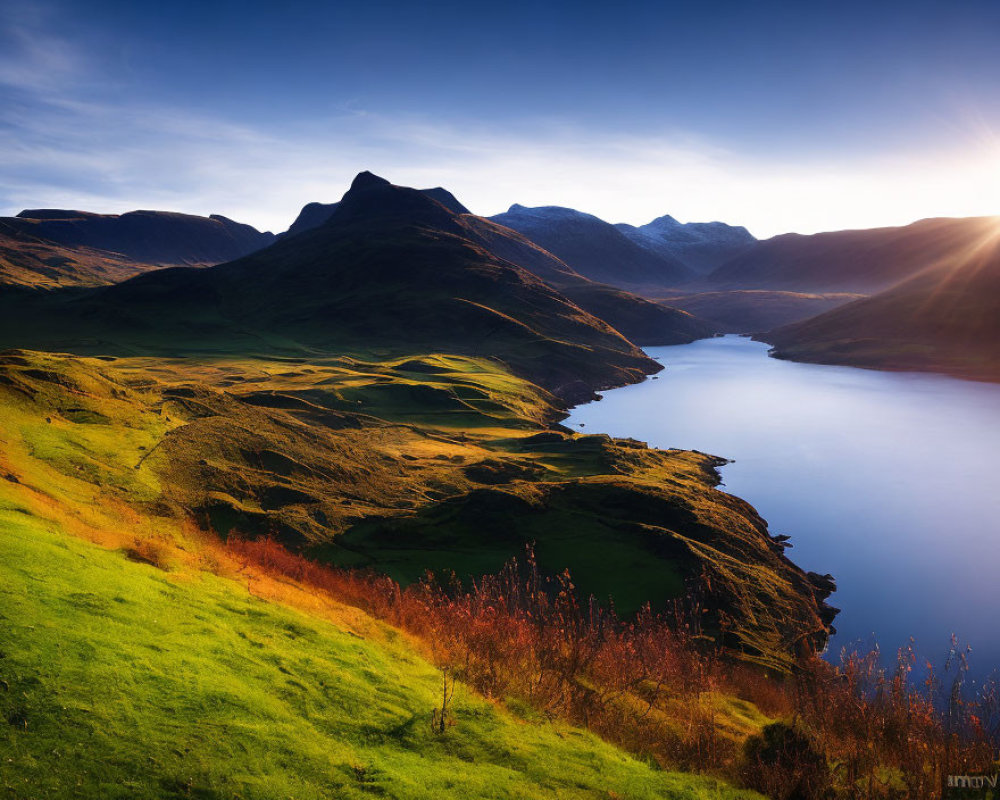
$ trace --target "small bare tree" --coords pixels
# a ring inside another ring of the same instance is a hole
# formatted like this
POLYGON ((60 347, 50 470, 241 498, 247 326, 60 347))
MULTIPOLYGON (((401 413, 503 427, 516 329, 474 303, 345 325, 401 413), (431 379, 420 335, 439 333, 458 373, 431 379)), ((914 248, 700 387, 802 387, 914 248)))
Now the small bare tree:
POLYGON ((455 679, 449 666, 440 667, 442 676, 441 697, 441 706, 432 710, 431 729, 433 733, 440 735, 444 734, 448 725, 454 724, 450 717, 448 707, 454 695, 455 687, 455 679))

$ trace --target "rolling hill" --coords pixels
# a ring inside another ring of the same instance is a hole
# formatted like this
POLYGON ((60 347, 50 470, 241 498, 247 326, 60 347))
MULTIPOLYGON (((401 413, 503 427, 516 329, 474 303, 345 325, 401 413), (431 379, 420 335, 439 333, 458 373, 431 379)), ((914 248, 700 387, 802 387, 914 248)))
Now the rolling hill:
MULTIPOLYGON (((22 455, 20 435, 3 456, 6 480, 0 480, 0 581, 2 585, 3 657, 0 667, 0 784, 11 798, 268 800, 277 796, 317 800, 382 796, 413 800, 435 797, 602 800, 610 794, 645 800, 674 798, 748 800, 761 797, 714 779, 657 768, 570 724, 549 721, 522 703, 502 703, 482 697, 460 680, 455 687, 448 733, 437 736, 427 722, 440 694, 441 673, 418 641, 358 610, 288 580, 274 580, 229 557, 211 540, 185 537, 171 519, 138 515, 107 486, 71 511, 49 494, 87 497, 93 486, 53 470, 51 461, 7 460, 22 455)), ((21 397, 13 402, 20 434, 27 409, 21 397)), ((11 394, 0 387, 0 405, 9 420, 11 394)), ((89 427, 83 422, 70 439, 89 427)))
POLYGON ((966 241, 964 249, 907 280, 870 298, 859 300, 800 323, 782 327, 764 334, 761 338, 775 346, 774 355, 782 358, 879 368, 940 371, 964 377, 995 381, 1000 380, 1000 220, 993 218, 992 229, 982 221, 975 221, 979 236, 966 241))

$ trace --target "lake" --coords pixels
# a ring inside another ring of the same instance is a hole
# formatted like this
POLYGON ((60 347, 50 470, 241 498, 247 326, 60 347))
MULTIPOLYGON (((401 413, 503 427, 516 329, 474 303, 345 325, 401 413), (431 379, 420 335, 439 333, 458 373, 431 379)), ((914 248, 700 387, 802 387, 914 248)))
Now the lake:
POLYGON ((769 522, 771 533, 789 534, 793 547, 785 553, 803 569, 833 574, 839 588, 829 602, 842 609, 828 655, 835 659, 842 645, 878 642, 884 654, 892 655, 913 636, 918 653, 938 663, 947 654, 952 634, 972 647, 972 673, 982 675, 1000 666, 1000 448, 1000 386, 928 374, 882 372, 846 367, 803 364, 769 358, 767 345, 732 335, 678 346, 646 349, 667 368, 643 383, 606 392, 602 400, 575 408, 565 424, 587 431, 640 439, 655 447, 696 449, 735 460, 721 470, 725 490, 749 501, 769 522))

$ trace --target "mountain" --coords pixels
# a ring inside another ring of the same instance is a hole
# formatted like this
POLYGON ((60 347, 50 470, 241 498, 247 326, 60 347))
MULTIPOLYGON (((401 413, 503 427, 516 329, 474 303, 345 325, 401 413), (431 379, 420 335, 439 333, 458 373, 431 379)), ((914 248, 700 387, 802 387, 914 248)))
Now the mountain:
MULTIPOLYGON (((286 232, 280 236, 294 235, 319 226, 329 220, 340 203, 333 203, 325 204, 317 202, 312 202, 303 207, 298 216, 286 232)), ((420 190, 424 194, 433 199, 456 214, 466 214, 470 213, 468 209, 458 201, 452 193, 440 187, 420 190)))
POLYGON ((683 224, 666 214, 645 225, 637 227, 619 223, 615 227, 635 243, 659 255, 680 261, 699 274, 707 274, 748 249, 757 239, 742 226, 732 226, 721 222, 693 223, 683 224))
POLYGON ((543 249, 526 237, 489 219, 470 215, 463 218, 463 222, 475 240, 495 254, 531 272, 556 288, 580 307, 610 324, 630 340, 642 346, 668 345, 685 343, 709 336, 716 332, 716 327, 686 311, 653 302, 631 292, 585 278, 551 253, 543 249))
MULTIPOLYGON (((558 258, 520 233, 489 219, 472 215, 448 190, 437 188, 421 191, 461 217, 461 224, 467 236, 493 254, 532 273, 562 293, 583 309, 607 322, 631 341, 644 346, 679 344, 712 335, 717 329, 687 312, 657 304, 619 288, 588 279, 558 258)), ((311 203, 304 207, 296 221, 283 236, 289 236, 317 227, 330 219, 339 204, 311 203)))
POLYGON ((994 219, 992 230, 981 231, 980 236, 966 241, 963 250, 901 283, 870 298, 859 300, 808 320, 771 331, 761 337, 775 346, 775 356, 789 359, 882 368, 938 371, 976 379, 1000 381, 1000 219, 994 219))
POLYGON ((988 233, 997 223, 996 217, 927 219, 902 227, 832 232, 811 235, 787 234, 759 242, 711 273, 706 280, 716 289, 764 289, 805 292, 849 292, 870 293, 882 290, 940 262, 949 261, 961 254, 968 244, 988 233))
POLYGON ((515 204, 505 213, 490 217, 492 221, 519 232, 544 249, 556 256, 581 275, 595 281, 629 289, 670 286, 686 282, 692 278, 693 272, 676 258, 654 252, 636 243, 613 225, 591 215, 571 209, 553 206, 530 208, 515 204))
POLYGON ((147 268, 119 254, 85 247, 66 247, 37 237, 24 231, 20 226, 11 226, 5 219, 0 219, 0 286, 14 287, 53 288, 64 286, 95 286, 119 282, 137 274, 147 268))
POLYGON ((533 274, 485 250, 464 218, 417 190, 394 186, 370 173, 360 173, 328 222, 246 257, 209 269, 172 268, 148 273, 116 285, 80 294, 8 303, 0 322, 0 340, 14 346, 82 347, 85 340, 99 351, 169 353, 310 348, 330 352, 370 352, 372 348, 454 352, 501 359, 517 372, 570 403, 591 397, 595 390, 638 380, 660 367, 605 322, 589 314, 533 274), (52 324, 37 324, 47 314, 52 324))
POLYGON ((206 266, 232 260, 268 246, 276 237, 218 215, 205 217, 162 211, 135 211, 119 215, 108 215, 57 209, 24 210, 15 217, 0 218, 0 282, 17 285, 51 287, 69 285, 97 285, 116 282, 148 270, 171 265, 206 266))

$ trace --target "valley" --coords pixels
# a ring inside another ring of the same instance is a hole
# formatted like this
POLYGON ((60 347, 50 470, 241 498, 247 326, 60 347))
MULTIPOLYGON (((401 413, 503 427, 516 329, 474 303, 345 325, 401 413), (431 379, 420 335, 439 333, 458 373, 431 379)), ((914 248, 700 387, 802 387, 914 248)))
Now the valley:
POLYGON ((996 632, 1000 413, 1000 4, 986 0, 813 3, 481 3, 0 1, 0 800, 1000 800, 1000 635, 996 632))
MULTIPOLYGON (((0 292, 0 531, 14 559, 4 565, 9 629, 0 671, 9 758, 1 775, 15 797, 55 791, 79 772, 78 795, 103 798, 113 784, 131 797, 268 797, 275 787, 292 795, 530 797, 751 797, 773 777, 749 776, 745 755, 798 714, 813 746, 850 761, 861 729, 846 717, 826 731, 820 707, 873 715, 867 725, 899 724, 861 691, 834 678, 870 658, 833 666, 819 659, 836 631, 834 555, 809 556, 804 570, 754 507, 719 484, 731 452, 710 433, 684 441, 694 405, 713 410, 717 397, 659 410, 679 426, 669 436, 645 435, 639 415, 612 399, 674 387, 675 347, 725 347, 715 333, 750 330, 774 336, 880 299, 884 294, 712 288, 704 259, 742 258, 757 245, 742 228, 657 219, 656 234, 695 244, 700 265, 668 276, 671 254, 637 242, 645 235, 564 209, 523 209, 516 214, 582 225, 551 253, 530 225, 520 232, 471 213, 446 189, 413 190, 364 172, 337 204, 308 204, 291 230, 271 240, 228 220, 142 212, 170 232, 164 240, 105 241, 131 216, 59 211, 25 212, 26 225, 56 224, 57 238, 32 240, 37 253, 67 251, 59 279, 40 283, 10 270, 0 292), (249 251, 216 266, 188 225, 203 231, 239 230, 249 251), (641 247, 644 276, 593 270, 581 253, 610 264, 641 247), (111 675, 130 686, 127 705, 115 708, 116 689, 91 690, 111 675), (158 730, 159 704, 170 709, 170 726, 158 730), (146 730, 141 742, 124 739, 123 730, 146 730)), ((937 747, 941 724, 914 684, 893 701, 926 710, 905 747, 884 749, 857 769, 899 771, 911 748, 937 747)), ((780 459, 793 473, 767 479, 778 494, 797 481, 794 456, 780 459)), ((850 621, 864 611, 844 565, 850 621)), ((992 269, 987 258, 959 288, 970 293, 992 269)), ((984 741, 970 732, 956 758, 974 759, 984 741)), ((755 384, 737 370, 738 387, 718 390, 727 397, 755 384)))

